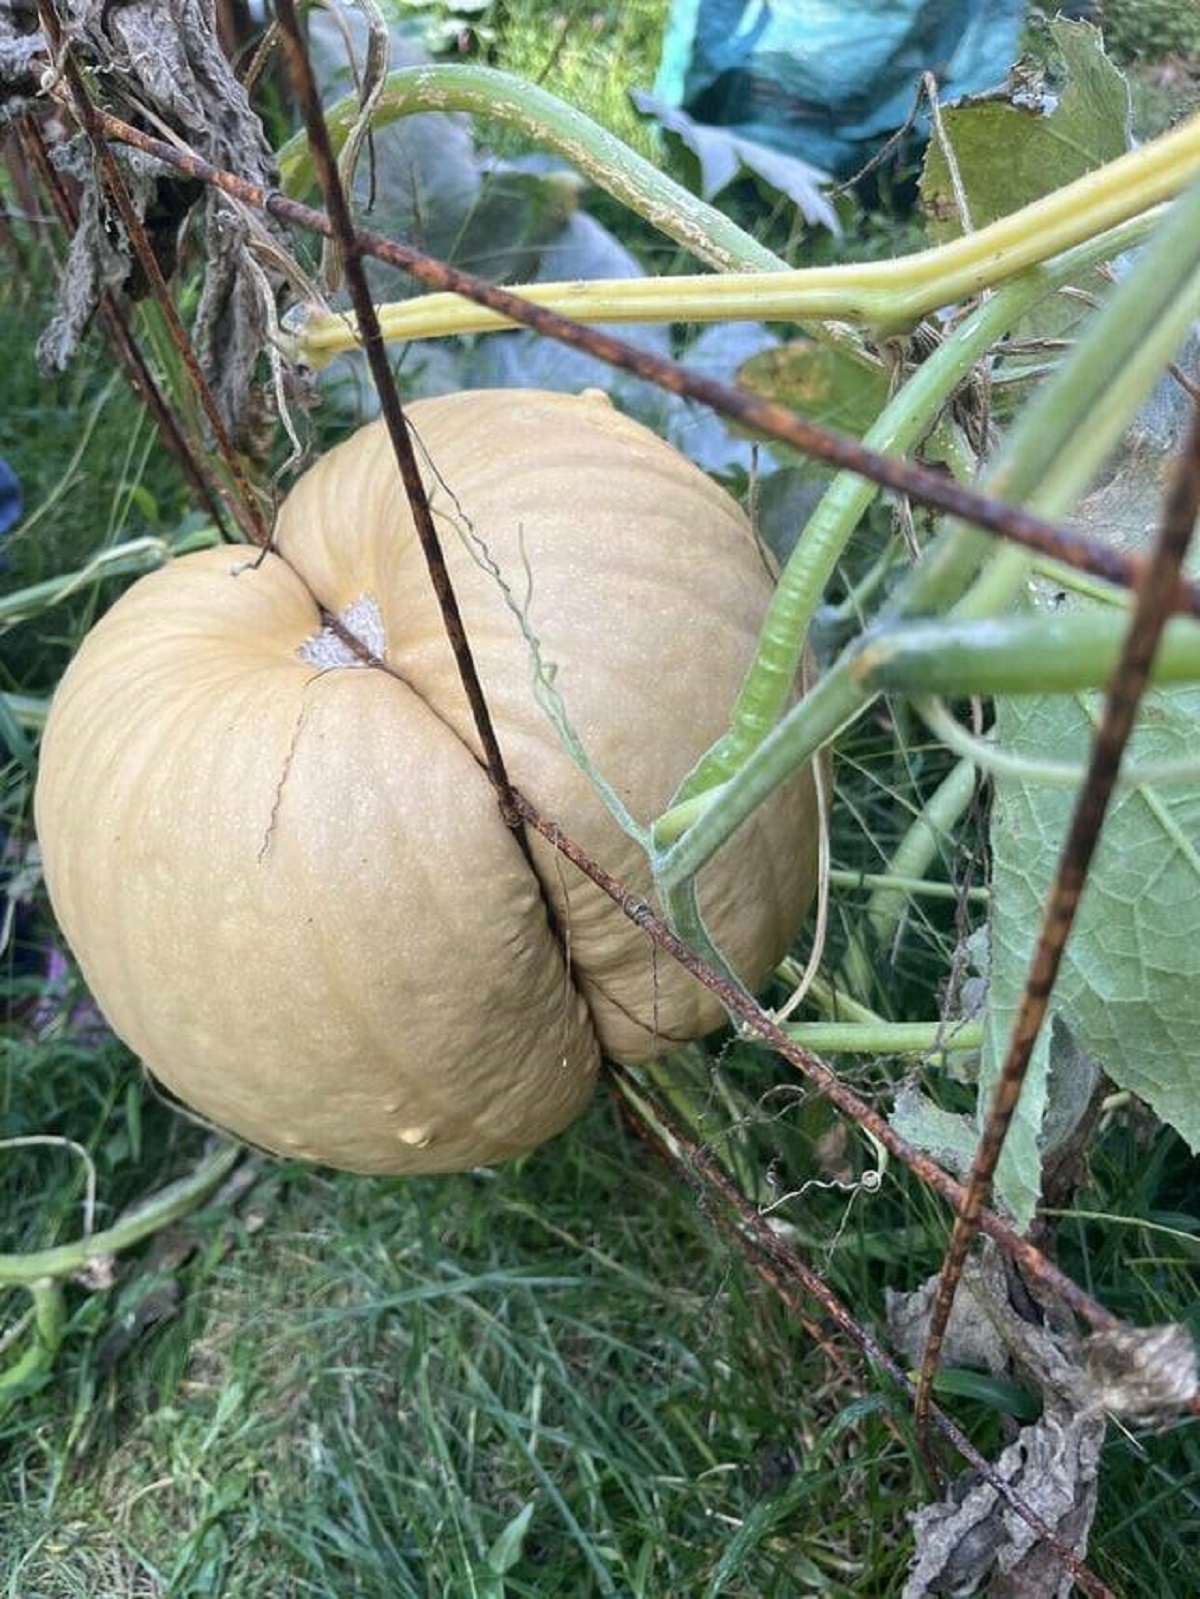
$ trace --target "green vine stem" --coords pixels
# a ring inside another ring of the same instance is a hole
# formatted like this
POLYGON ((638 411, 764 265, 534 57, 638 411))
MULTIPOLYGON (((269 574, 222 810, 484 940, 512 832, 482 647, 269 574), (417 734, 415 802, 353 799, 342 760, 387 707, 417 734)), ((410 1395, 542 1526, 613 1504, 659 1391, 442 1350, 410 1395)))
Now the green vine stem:
MULTIPOLYGON (((968 731, 953 715, 943 698, 914 698, 914 708, 933 734, 949 749, 977 768, 992 775, 1002 775, 1024 782, 1054 787, 1077 788, 1086 776, 1086 766, 1079 762, 1038 759, 1008 751, 993 742, 990 735, 977 736, 968 731)), ((1174 760, 1154 761, 1125 760, 1116 780, 1117 790, 1200 783, 1200 754, 1174 760)))
MULTIPOLYGON (((983 1022, 970 1020, 897 1023, 882 1016, 818 975, 812 982, 807 997, 825 1016, 821 1021, 786 1024, 786 1033, 817 1055, 832 1052, 886 1055, 921 1054, 941 1058, 956 1053, 977 1050, 982 1046, 983 1022)), ((794 984, 801 975, 799 964, 790 958, 782 962, 777 974, 785 983, 794 984)), ((946 885, 938 885, 956 893, 953 885, 946 885)))
MULTIPOLYGON (((517 128, 533 142, 556 153, 699 260, 721 272, 776 272, 786 269, 786 262, 756 241, 715 208, 698 199, 600 125, 539 86, 498 70, 466 64, 434 64, 402 69, 388 75, 370 120, 375 129, 408 115, 432 111, 473 113, 517 128)), ((298 133, 280 149, 278 161, 284 193, 301 199, 316 183, 306 135, 298 133)), ((359 99, 350 95, 325 111, 333 151, 339 152, 359 118, 359 99)))
MULTIPOLYGON (((1167 134, 979 230, 902 258, 790 271, 776 258, 774 268, 758 266, 748 273, 731 270, 716 279, 709 275, 525 285, 514 290, 529 300, 587 322, 775 320, 814 322, 834 318, 890 333, 909 329, 925 314, 1000 285, 1177 195, 1200 169, 1200 118, 1198 114, 1167 134)), ((377 308, 386 340, 407 340, 493 331, 515 325, 506 317, 453 294, 435 294, 377 308)), ((297 353, 306 363, 317 367, 358 344, 354 318, 311 309, 297 328, 297 353)), ((640 159, 608 135, 627 161, 640 159)), ((644 195, 634 207, 647 215, 644 195)), ((486 69, 444 68, 448 72, 486 69)))
MULTIPOLYGON (((854 473, 839 472, 814 511, 777 584, 760 635, 756 655, 731 713, 730 728, 682 783, 677 798, 682 803, 733 776, 784 713, 795 682, 805 636, 828 582, 864 514, 878 493, 878 486, 854 473)), ((1141 217, 1082 245, 1000 290, 964 319, 905 383, 864 436, 864 443, 879 451, 900 454, 914 449, 930 430, 953 393, 992 346, 1044 296, 1076 280, 1099 261, 1120 255, 1142 239, 1152 223, 1141 217)), ((661 818, 654 832, 659 843, 670 844, 690 814, 681 805, 661 818)))
POLYGON ((166 563, 175 556, 219 543, 219 534, 215 528, 205 527, 174 540, 148 536, 124 542, 99 551, 79 569, 55 576, 0 597, 0 633, 38 615, 84 590, 112 577, 141 575, 166 563))
POLYGON ((850 1022, 805 1022, 785 1025, 785 1030, 790 1037, 817 1055, 840 1053, 880 1055, 916 1055, 940 1057, 980 1049, 983 1041, 983 1023, 976 1021, 948 1023, 940 1021, 918 1022, 895 1022, 882 1019, 874 1023, 850 1022))
MULTIPOLYGON (((1183 340, 1200 310, 1200 185, 1195 186, 1175 205, 1130 272, 1105 300, 1085 339, 1021 415, 995 468, 986 478, 988 489, 1052 515, 1066 514, 1116 445, 1124 429, 1183 340), (1108 403, 1117 389, 1121 403, 1108 403)), ((986 673, 975 672, 974 682, 932 669, 928 661, 939 639, 946 662, 946 622, 897 627, 905 618, 945 610, 959 601, 993 546, 986 535, 972 528, 952 527, 901 584, 883 619, 889 643, 881 654, 878 632, 850 646, 822 681, 766 737, 724 785, 688 800, 655 824, 655 839, 679 838, 655 863, 660 888, 669 889, 691 878, 775 787, 867 706, 882 688, 911 686, 920 693, 1004 692, 994 651, 986 673), (922 681, 912 684, 910 665, 898 666, 901 653, 912 663, 910 635, 923 629, 922 681), (861 656, 873 651, 873 666, 864 667, 861 656)), ((1112 661, 1125 620, 1118 611, 1109 616, 1035 619, 1023 642, 1024 661, 1005 653, 1008 682, 1022 673, 1030 691, 1092 686, 1104 678, 1088 647, 1108 641, 1112 661), (1051 621, 1057 625, 1059 660, 1056 679, 1042 675, 1051 621)), ((954 661, 962 669, 1002 626, 1031 625, 1029 618, 960 622, 954 661)), ((984 583, 998 567, 1005 581, 989 586, 988 597, 997 610, 1008 604, 1026 566, 1016 567, 1008 547, 984 573, 984 583)), ((1167 629, 1163 662, 1200 639, 1193 625, 1177 621, 1167 629)), ((1185 673, 1200 678, 1200 652, 1194 652, 1185 673)))
POLYGON ((0 1372, 0 1408, 19 1396, 26 1385, 49 1370, 61 1345, 66 1319, 65 1295, 59 1282, 51 1278, 41 1278, 25 1285, 32 1299, 32 1326, 22 1354, 0 1372))
POLYGON ((887 948, 908 904, 907 891, 889 879, 921 878, 937 856, 953 839, 955 826, 976 790, 976 770, 971 762, 962 759, 955 765, 926 802, 894 852, 884 877, 886 882, 873 892, 866 908, 866 919, 878 947, 887 948))
MULTIPOLYGON (((816 1008, 824 1020, 876 1025, 884 1023, 887 1019, 848 993, 843 986, 833 983, 818 973, 813 978, 805 1001, 816 1008)), ((802 969, 796 959, 786 956, 775 974, 784 982, 793 988, 802 974, 802 969)))
POLYGON ((29 1286, 45 1279, 54 1279, 75 1273, 96 1259, 122 1252, 182 1217, 208 1196, 229 1173, 245 1150, 237 1143, 223 1143, 185 1177, 167 1186, 108 1229, 71 1243, 40 1251, 0 1255, 0 1287, 29 1286))
POLYGON ((909 897, 957 901, 965 895, 969 901, 986 904, 989 898, 989 890, 980 885, 964 889, 953 883, 912 876, 905 876, 891 869, 884 873, 859 872, 851 869, 832 869, 829 875, 831 887, 843 889, 874 890, 899 890, 909 897))
MULTIPOLYGON (((1012 615, 983 620, 956 621, 952 618, 901 624, 873 636, 857 653, 850 670, 851 679, 873 693, 897 691, 916 696, 1070 693, 1104 687, 1118 656, 1128 619, 1118 613, 1063 615, 1012 615)), ((1168 624, 1150 678, 1155 685, 1200 682, 1200 623, 1180 617, 1168 624)))

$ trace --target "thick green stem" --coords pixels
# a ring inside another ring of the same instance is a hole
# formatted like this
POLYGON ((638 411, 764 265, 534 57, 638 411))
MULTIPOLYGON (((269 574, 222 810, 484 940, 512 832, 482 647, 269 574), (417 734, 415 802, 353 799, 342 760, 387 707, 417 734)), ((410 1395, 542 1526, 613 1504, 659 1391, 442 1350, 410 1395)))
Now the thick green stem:
MULTIPOLYGON (((871 693, 897 691, 912 695, 969 695, 1069 693, 1104 687, 1117 660, 1129 620, 1118 612, 1018 615, 960 622, 951 618, 900 624, 874 635, 857 653, 849 671, 853 680, 871 693)), ((1154 684, 1200 681, 1200 623, 1179 617, 1168 624, 1150 676, 1154 684)))
POLYGON ((661 884, 681 881, 697 872, 739 824, 792 773, 859 716, 871 700, 843 669, 830 671, 785 719, 770 731, 744 766, 727 782, 675 805, 654 824, 653 834, 656 846, 674 845, 659 858, 657 872, 661 884), (730 803, 738 808, 738 823, 724 831, 730 803), (720 840, 710 846, 710 839, 719 831, 720 840), (687 866, 695 858, 696 864, 688 871, 687 866))
POLYGON ((965 896, 969 901, 986 904, 990 893, 985 887, 977 886, 964 889, 954 883, 900 874, 890 869, 885 873, 858 872, 850 869, 832 869, 828 877, 832 888, 874 890, 901 890, 909 897, 958 901, 965 896))
POLYGON ((61 1344, 66 1318, 65 1297, 60 1283, 55 1280, 42 1278, 26 1285, 33 1302, 33 1323, 22 1354, 8 1366, 0 1371, 0 1407, 18 1396, 26 1384, 49 1370, 61 1344))
MULTIPOLYGON (((1177 202, 1133 269, 1106 300, 1083 343, 1022 414, 995 469, 986 479, 988 488, 1053 515, 1062 515, 1099 469, 1200 311, 1200 184, 1177 202), (1108 402, 1112 390, 1119 389, 1120 407, 1108 402)), ((833 734, 831 711, 836 707, 839 728, 856 718, 884 687, 912 687, 916 692, 958 694, 999 691, 994 658, 984 674, 975 670, 966 637, 960 638, 953 655, 960 672, 971 664, 974 677, 948 681, 928 665, 938 638, 943 662, 950 659, 944 622, 925 626, 921 667, 915 666, 909 629, 887 628, 885 648, 878 632, 849 648, 822 682, 771 732, 727 783, 670 811, 654 825, 659 843, 678 839, 655 866, 660 886, 676 885, 694 875, 764 799, 815 751, 814 734, 824 728, 820 743, 833 734), (926 679, 913 685, 913 672, 926 679)), ((991 546, 986 535, 968 528, 953 528, 909 575, 886 610, 885 624, 946 609, 960 601, 991 546)), ((1030 691, 1096 684, 1097 663, 1080 658, 1080 632, 1073 644, 1059 646, 1064 659, 1056 681, 1031 681, 1045 663, 1049 618, 1035 622, 1036 639, 1026 638, 1024 662, 1007 651, 1005 671, 1013 678, 1023 675, 1030 691)), ((988 583, 987 598, 998 610, 1008 603, 1024 571, 1007 547, 1000 554, 1003 583, 988 583)), ((1159 662, 1174 659, 1197 631, 1188 623, 1172 623, 1159 662)), ((1124 618, 1072 617, 1074 626, 1109 626, 1118 642, 1124 618)), ((1000 622, 986 622, 975 644, 985 648, 1000 622)), ((1200 657, 1189 656, 1184 675, 1200 678, 1200 657)))
MULTIPOLYGON (((777 585, 761 631, 756 655, 731 713, 730 727, 682 784, 677 799, 684 800, 731 777, 785 711, 795 683, 804 638, 823 593, 857 526, 879 491, 878 485, 851 472, 838 473, 810 518, 777 585)), ((881 452, 900 454, 913 450, 930 431, 950 397, 989 349, 1047 294, 1076 280, 1099 261, 1121 254, 1143 237, 1149 224, 1139 219, 1079 248, 997 292, 970 314, 913 374, 864 436, 864 443, 881 452)))
MULTIPOLYGON (((536 144, 554 152, 704 263, 722 271, 774 272, 786 270, 786 262, 752 238, 715 208, 698 199, 596 122, 538 86, 510 74, 474 65, 437 64, 401 69, 389 75, 370 120, 375 129, 406 116, 428 111, 472 113, 515 127, 536 144)), ((303 197, 316 183, 306 135, 297 133, 278 154, 283 190, 292 197, 303 197)), ((335 154, 342 147, 360 115, 359 99, 351 95, 327 109, 325 114, 335 154)))
POLYGON ((62 1277, 78 1271, 91 1261, 126 1250, 186 1214, 210 1194, 234 1166, 244 1151, 242 1145, 226 1143, 220 1146, 189 1175, 168 1186, 106 1230, 68 1244, 45 1250, 0 1256, 0 1286, 29 1285, 43 1279, 62 1277))
POLYGON ((980 1049, 983 1039, 983 1023, 974 1021, 949 1024, 940 1021, 903 1023, 881 1020, 876 1023, 841 1022, 809 1022, 786 1025, 785 1030, 790 1037, 815 1054, 844 1053, 879 1055, 941 1055, 980 1049))
MULTIPOLYGON (((1178 194, 1200 167, 1200 119, 1198 115, 1172 131, 980 230, 903 258, 789 272, 778 258, 739 264, 725 245, 703 257, 729 273, 716 282, 705 276, 519 286, 522 296, 582 321, 843 320, 889 333, 911 328, 922 316, 1010 280, 1178 194), (750 264, 750 275, 735 275, 738 265, 750 264)), ((493 331, 514 326, 508 317, 452 294, 439 294, 379 308, 385 338, 403 340, 493 331)), ((608 142, 592 176, 668 233, 670 221, 648 197, 649 174, 658 186, 670 181, 594 124, 586 124, 608 142)), ((300 354, 316 366, 357 343, 352 318, 313 314, 299 331, 300 354)), ((703 222, 690 220, 685 244, 697 254, 699 237, 715 239, 720 215, 705 206, 703 222)), ((486 74, 487 68, 445 67, 409 71, 486 74)), ((501 101, 515 122, 515 88, 501 101)), ((545 130, 530 122, 530 134, 546 140, 545 130)), ((470 108, 487 111, 487 92, 470 108)), ((566 116, 580 115, 547 97, 566 116)), ((544 93, 516 84, 524 95, 544 93)))

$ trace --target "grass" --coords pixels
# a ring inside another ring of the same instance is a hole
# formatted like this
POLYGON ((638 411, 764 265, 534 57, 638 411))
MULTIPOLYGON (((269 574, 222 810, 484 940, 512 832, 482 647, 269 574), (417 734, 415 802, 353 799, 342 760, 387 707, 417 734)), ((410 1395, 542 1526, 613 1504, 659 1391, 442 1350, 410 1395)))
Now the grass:
MULTIPOLYGON (((905 1431, 905 1406, 841 1344, 842 1368, 787 1315, 690 1190, 630 1131, 605 1093, 581 1122, 533 1157, 495 1172, 407 1182, 371 1180, 252 1158, 248 1178, 115 1265, 114 1277, 69 1284, 67 1333, 53 1371, 0 1408, 0 1597, 22 1599, 452 1595, 833 1596, 900 1594, 910 1549, 907 1516, 927 1492, 905 1431)), ((0 279, 0 450, 20 472, 33 520, 5 549, 11 589, 72 568, 116 538, 177 531, 187 499, 95 336, 71 374, 46 381, 33 368, 31 329, 46 317, 44 266, 0 279)), ((711 1138, 734 1150, 749 1173, 805 1192, 779 1212, 796 1244, 867 1324, 884 1326, 886 1289, 912 1289, 937 1267, 948 1232, 944 1210, 893 1166, 878 1194, 827 1186, 870 1168, 872 1152, 762 1053, 718 1042, 672 1067, 711 1138), (746 1112, 741 1134, 728 1135, 732 1105, 746 1112)), ((43 990, 47 908, 36 894, 22 910, 0 971, 8 1018, 0 1044, 0 1139, 47 1133, 82 1144, 97 1168, 101 1224, 191 1167, 207 1135, 163 1106, 121 1046, 98 1038, 73 989, 48 1027, 30 1009, 43 990)), ((1092 1149, 1090 1174, 1057 1234, 1061 1263, 1092 1292, 1137 1324, 1196 1317, 1200 1181, 1182 1142, 1128 1106, 1115 1108, 1092 1149)), ((1200 1514, 1200 1437, 1194 1427, 1109 1435, 1090 1559, 1117 1591, 1169 1598, 1191 1591, 1200 1514)), ((897 713, 883 712, 841 752, 836 864, 877 871, 947 764, 897 713)), ((42 1247, 77 1236, 84 1179, 80 1160, 63 1148, 0 1149, 0 1250, 42 1247)), ((861 997, 896 1019, 930 1017, 959 934, 953 903, 915 902, 895 947, 863 950, 875 986, 861 997)), ((547 83, 616 125, 612 80, 597 84, 580 7, 561 46, 534 0, 514 0, 507 9, 508 66, 537 74, 553 51, 547 83)), ((111 588, 80 595, 0 638, 0 688, 44 695, 111 588)), ((28 769, 8 761, 3 808, 10 887, 31 840, 28 769)), ((981 1449, 994 1454, 1012 1433, 1000 1398, 946 1400, 981 1449)), ((862 934, 864 896, 846 890, 836 900, 829 959, 835 964, 862 934)), ((904 1063, 847 1059, 842 1067, 866 1096, 886 1105, 904 1063)), ((645 53, 662 6, 593 9, 645 53)), ((0 1336, 25 1313, 22 1295, 0 1292, 0 1336)), ((955 870, 981 853, 979 832, 965 829, 955 843, 955 870)))
MULTIPOLYGON (((124 1262, 110 1290, 71 1292, 72 1325, 52 1381, 0 1416, 0 1595, 72 1596, 329 1594, 886 1594, 899 1592, 908 1548, 904 1514, 920 1493, 915 1461, 887 1429, 891 1398, 861 1370, 847 1382, 787 1318, 693 1199, 626 1129, 603 1097, 586 1119, 546 1150, 498 1173, 408 1182, 359 1179, 265 1161, 252 1188, 194 1215, 124 1262), (503 1588, 493 1567, 530 1506, 503 1588)), ((1195 1173, 1176 1140, 1118 1127, 1102 1143, 1082 1210, 1119 1213, 1127 1225, 1080 1221, 1063 1229, 1067 1264, 1119 1311, 1146 1322, 1178 1315, 1190 1303, 1197 1252, 1195 1173)), ((123 1051, 8 1057, 10 1101, 36 1124, 86 1136, 103 1168, 102 1194, 114 1200, 155 1184, 198 1150, 202 1136, 146 1098, 123 1051)), ((1200 1439, 1189 1430, 1109 1443, 1092 1557, 1123 1591, 1181 1593, 1200 1516, 1200 1439)), ((900 1181, 852 1203, 816 1190, 794 1209, 805 1249, 864 1316, 879 1318, 883 1286, 909 1287, 936 1263, 945 1225, 924 1196, 900 1181)), ((4 1158, 4 1206, 28 1238, 74 1229, 78 1196, 70 1167, 4 1158)), ((985 1449, 1001 1442, 1002 1417, 960 1402, 959 1413, 985 1449)), ((800 1159, 798 1139, 772 1124, 759 1130, 785 1161, 800 1159)))
MULTIPOLYGON (((581 1126, 518 1170, 405 1185, 271 1167, 241 1205, 194 1217, 165 1246, 171 1257, 195 1243, 174 1321, 135 1340, 102 1378, 97 1371, 118 1316, 76 1331, 52 1386, 5 1427, 9 1502, 0 1515, 0 1591, 67 1596, 120 1569, 126 1584, 103 1591, 192 1593, 381 1595, 499 1591, 487 1556, 528 1505, 533 1509, 504 1591, 521 1594, 702 1592, 724 1557, 733 1593, 790 1593, 797 1569, 821 1573, 822 1592, 852 1592, 845 1579, 866 1564, 898 1574, 904 1551, 901 1505, 912 1462, 886 1434, 878 1411, 855 1418, 817 1351, 798 1347, 784 1317, 602 1101, 581 1126), (730 1557, 731 1538, 755 1511, 759 1529, 730 1557), (797 1541, 793 1517, 805 1506, 809 1536, 797 1541), (829 1511, 854 1480, 853 1508, 829 1511)), ((128 1307, 157 1289, 172 1271, 150 1252, 118 1291, 128 1307)))
POLYGON ((486 14, 497 37, 498 65, 537 82, 594 118, 647 156, 655 155, 656 143, 650 125, 634 111, 629 98, 630 89, 651 90, 669 7, 667 0, 555 0, 496 0, 486 14), (598 57, 602 56, 605 70, 597 71, 598 57))

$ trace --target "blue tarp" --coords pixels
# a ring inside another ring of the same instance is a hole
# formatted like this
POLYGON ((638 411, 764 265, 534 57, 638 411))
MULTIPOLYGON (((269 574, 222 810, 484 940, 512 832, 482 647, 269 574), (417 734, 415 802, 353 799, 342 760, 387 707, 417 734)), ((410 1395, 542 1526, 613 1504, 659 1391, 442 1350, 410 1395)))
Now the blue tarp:
POLYGON ((20 520, 23 513, 23 505, 20 484, 15 474, 6 461, 0 458, 0 535, 6 533, 20 520))
POLYGON ((702 123, 735 129, 742 136, 780 148, 840 177, 850 176, 912 113, 921 73, 933 72, 944 100, 999 87, 1018 54, 1025 0, 869 0, 840 4, 824 0, 672 0, 654 94, 702 123))

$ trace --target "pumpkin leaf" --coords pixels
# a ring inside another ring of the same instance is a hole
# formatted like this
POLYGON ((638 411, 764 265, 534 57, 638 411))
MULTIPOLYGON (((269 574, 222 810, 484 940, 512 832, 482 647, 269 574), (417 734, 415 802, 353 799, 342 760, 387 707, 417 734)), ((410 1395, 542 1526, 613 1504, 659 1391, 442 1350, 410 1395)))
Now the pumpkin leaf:
MULTIPOLYGON (((1054 1139, 1068 1137, 1075 1114, 1067 1103, 1079 1074, 1068 1064, 1053 1030, 1065 1030, 1069 1044, 1097 1062, 1114 1084, 1139 1096, 1194 1149, 1200 1146, 1200 784, 1122 787, 1113 799, 1044 1027, 998 1173, 998 1195, 1023 1226, 1031 1219, 1038 1195, 1041 1160, 1054 1139)), ((990 1100, 1075 802, 1075 790, 1005 775, 997 780, 991 821, 992 881, 989 991, 980 1086, 981 1113, 990 1100)), ((1107 481, 1082 504, 1079 520, 1085 532, 1126 549, 1144 549, 1157 523, 1164 474, 1183 430, 1188 409, 1182 392, 1167 378, 1144 409, 1107 481)), ((997 705, 995 738, 1007 751, 1037 759, 1085 761, 1102 701, 1094 695, 1006 698, 997 705)), ((1182 687, 1148 693, 1126 756, 1126 772, 1145 762, 1181 762, 1195 755, 1200 735, 1200 689, 1182 687)), ((1045 609, 1087 604, 1043 589, 1035 601, 1045 609)))
POLYGON ((875 420, 889 398, 889 376, 882 364, 854 357, 845 350, 806 339, 796 339, 755 354, 738 371, 739 384, 757 394, 784 404, 810 420, 860 437, 875 420))
MULTIPOLYGON (((1126 80, 1105 54, 1100 33, 1088 24, 1058 19, 1050 24, 1050 37, 1060 62, 1063 85, 1057 96, 1042 79, 1032 90, 1024 82, 1008 101, 971 103, 945 109, 942 117, 975 228, 982 227, 1121 155, 1129 147, 1129 92, 1126 80)), ((931 241, 941 243, 963 232, 952 176, 942 147, 935 138, 929 145, 920 182, 920 196, 931 241)))
MULTIPOLYGON (((1114 798, 1053 997, 1051 1013, 1118 1086, 1138 1095, 1194 1149, 1200 1147, 1200 787, 1192 784, 1164 788, 1128 787, 1114 798)), ((1005 776, 997 781, 992 820, 991 976, 980 1087, 981 1107, 989 1102, 1028 969, 1047 891, 1054 875, 1075 801, 1074 791, 1005 776)), ((1038 758, 1085 759, 1100 702, 1097 696, 1004 699, 997 708, 996 735, 1005 750, 1038 758)), ((998 1192, 1023 1226, 1032 1218, 1040 1180, 1042 1119, 1047 1110, 1048 1028, 1039 1042, 998 1175, 998 1192)), ((1200 721, 1200 690, 1182 689, 1148 695, 1130 760, 1180 760, 1195 752, 1200 721)))
MULTIPOLYGON (((1056 60, 1036 78, 1015 74, 1009 100, 951 106, 942 113, 946 139, 951 146, 973 228, 983 227, 1124 153, 1130 146, 1130 95, 1127 81, 1105 54, 1101 34, 1089 24, 1058 18, 1049 24, 1049 41, 1056 60)), ((929 145, 919 186, 930 241, 938 244, 959 236, 963 230, 954 182, 943 146, 934 138, 929 145)), ((1011 332, 1009 341, 1067 339, 1089 313, 1086 301, 1060 292, 1042 301, 1011 332)), ((1009 376, 1044 365, 1048 351, 1007 357, 999 371, 1009 376)), ((1096 294, 1105 285, 1098 268, 1081 276, 1075 288, 1096 294)), ((1003 414, 1010 409, 1004 388, 995 389, 994 406, 1003 414)))

